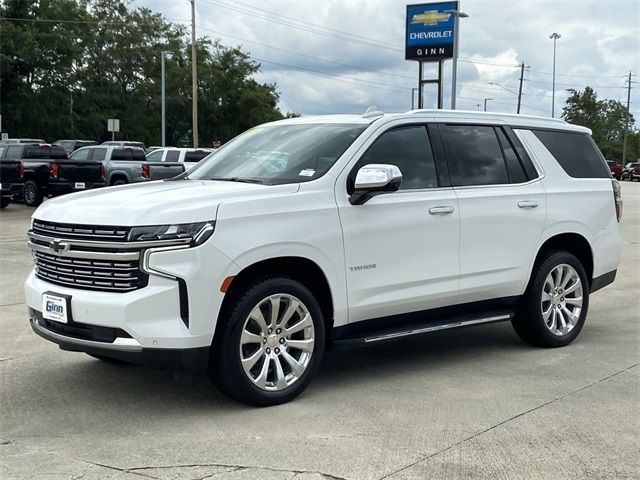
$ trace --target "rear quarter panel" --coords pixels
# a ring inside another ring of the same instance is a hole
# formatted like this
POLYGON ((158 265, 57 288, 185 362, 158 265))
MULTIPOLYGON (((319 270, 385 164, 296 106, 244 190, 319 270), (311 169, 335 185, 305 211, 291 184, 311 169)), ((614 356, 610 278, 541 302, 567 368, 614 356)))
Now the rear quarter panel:
MULTIPOLYGON (((531 130, 517 129, 516 133, 527 149, 544 176, 542 182, 547 198, 547 220, 536 253, 544 242, 556 235, 564 233, 577 233, 586 238, 592 248, 594 268, 594 278, 617 268, 621 258, 622 240, 619 224, 616 219, 614 200, 611 179, 605 178, 574 178, 568 175, 531 130)), ((531 261, 530 272, 536 256, 531 261)))

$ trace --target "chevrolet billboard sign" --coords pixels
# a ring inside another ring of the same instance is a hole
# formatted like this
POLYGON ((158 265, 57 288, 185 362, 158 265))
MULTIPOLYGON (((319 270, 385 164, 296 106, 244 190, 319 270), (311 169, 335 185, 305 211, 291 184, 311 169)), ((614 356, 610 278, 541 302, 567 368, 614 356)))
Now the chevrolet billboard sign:
POLYGON ((430 61, 436 61, 453 57, 455 16, 450 12, 458 10, 458 2, 443 2, 407 6, 406 23, 405 54, 405 59, 409 60, 430 61))

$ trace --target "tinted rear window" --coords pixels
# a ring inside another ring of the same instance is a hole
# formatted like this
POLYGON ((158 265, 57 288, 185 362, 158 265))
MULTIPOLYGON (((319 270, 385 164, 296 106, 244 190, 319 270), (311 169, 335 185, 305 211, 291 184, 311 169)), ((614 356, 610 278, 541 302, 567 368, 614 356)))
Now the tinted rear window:
POLYGON ((601 153, 590 135, 586 134, 560 131, 538 130, 533 130, 533 132, 555 158, 568 175, 575 178, 610 178, 610 171, 601 153))
POLYGON ((209 155, 210 152, 202 150, 197 150, 199 151, 190 151, 186 152, 184 161, 187 162, 197 162, 209 155))
POLYGON ((458 173, 454 175, 454 185, 467 186, 509 184, 509 177, 501 148, 493 126, 461 125, 444 125, 440 127, 448 158, 452 159, 458 173))
POLYGON ((167 152, 165 160, 167 162, 176 162, 179 160, 180 152, 175 150, 171 150, 167 152))
POLYGON ((23 155, 23 159, 67 159, 68 157, 67 153, 62 147, 58 146, 50 146, 45 147, 41 146, 31 146, 25 148, 23 155))
POLYGON ((136 148, 119 148, 114 150, 112 154, 112 160, 121 160, 146 161, 146 156, 144 150, 136 148))

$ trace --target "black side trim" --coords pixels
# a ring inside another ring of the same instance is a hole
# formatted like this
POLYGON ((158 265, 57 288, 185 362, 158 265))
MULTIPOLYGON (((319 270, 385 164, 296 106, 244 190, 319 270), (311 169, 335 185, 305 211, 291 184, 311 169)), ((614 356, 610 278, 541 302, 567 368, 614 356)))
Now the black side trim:
POLYGON ((178 278, 179 291, 180 311, 180 315, 183 322, 188 329, 189 327, 189 310, 188 291, 186 283, 184 279, 178 278))
POLYGON ((505 132, 508 139, 515 151, 524 169, 529 181, 540 177, 534 166, 532 161, 526 150, 511 127, 503 127, 503 131, 505 132))
POLYGON ((590 293, 592 293, 605 287, 609 285, 614 282, 617 273, 617 269, 597 277, 592 280, 591 284, 590 293))
POLYGON ((514 296, 468 303, 391 316, 382 317, 360 321, 334 328, 331 336, 335 342, 358 343, 358 340, 370 336, 376 336, 409 330, 432 325, 441 325, 457 321, 489 317, 499 315, 511 315, 515 309, 520 296, 514 296))
POLYGON ((435 163, 439 187, 448 187, 452 186, 451 177, 444 147, 437 124, 433 123, 427 123, 427 128, 435 163))

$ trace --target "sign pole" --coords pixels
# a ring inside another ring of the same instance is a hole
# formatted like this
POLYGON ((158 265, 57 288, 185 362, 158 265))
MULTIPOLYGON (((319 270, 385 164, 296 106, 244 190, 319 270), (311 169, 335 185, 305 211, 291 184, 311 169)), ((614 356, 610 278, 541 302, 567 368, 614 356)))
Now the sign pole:
POLYGON ((438 95, 437 108, 442 110, 443 106, 443 87, 442 76, 443 66, 444 60, 440 60, 438 63, 438 79, 437 83, 438 87, 438 95))
POLYGON ((418 62, 419 68, 419 75, 418 102, 418 109, 422 109, 423 107, 423 86, 424 82, 423 75, 423 63, 424 62, 420 61, 418 62))

